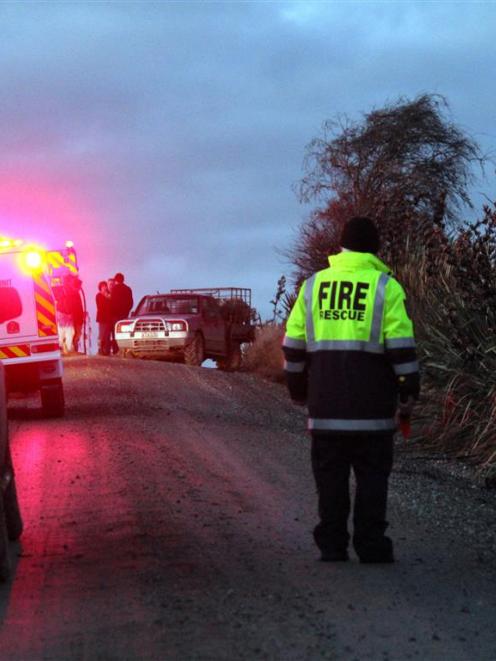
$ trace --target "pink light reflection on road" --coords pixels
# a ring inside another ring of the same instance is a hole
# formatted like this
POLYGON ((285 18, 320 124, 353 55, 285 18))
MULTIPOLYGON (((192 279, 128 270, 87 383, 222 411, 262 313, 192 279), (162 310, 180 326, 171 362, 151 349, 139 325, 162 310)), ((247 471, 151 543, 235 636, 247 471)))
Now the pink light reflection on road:
MULTIPOLYGON (((57 622, 65 617, 62 606, 60 595, 52 590, 48 598, 46 591, 47 585, 57 581, 57 567, 69 547, 75 540, 70 528, 62 524, 62 513, 67 507, 68 490, 63 487, 71 483, 88 460, 88 443, 86 438, 78 433, 63 433, 54 425, 41 421, 24 426, 12 435, 12 450, 19 496, 24 525, 24 532, 20 541, 20 557, 15 570, 3 624, 10 629, 11 635, 15 630, 16 649, 11 651, 17 658, 22 657, 22 650, 37 651, 42 657, 43 649, 43 638, 50 635, 49 623, 57 622)), ((8 653, 0 632, 0 648, 8 653)))

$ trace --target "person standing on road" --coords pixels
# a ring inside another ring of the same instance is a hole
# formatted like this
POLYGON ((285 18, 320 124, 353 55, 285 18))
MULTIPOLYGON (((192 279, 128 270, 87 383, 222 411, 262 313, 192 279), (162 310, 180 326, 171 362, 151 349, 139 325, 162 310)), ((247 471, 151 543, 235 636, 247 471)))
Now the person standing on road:
POLYGON ((74 352, 79 352, 79 346, 83 331, 85 319, 85 312, 82 297, 82 282, 78 277, 73 277, 71 280, 71 304, 74 330, 73 347, 74 352))
POLYGON ((124 275, 121 273, 116 273, 113 279, 114 283, 110 291, 110 300, 112 320, 112 353, 118 353, 118 346, 115 340, 114 330, 116 322, 120 320, 128 317, 133 305, 133 297, 131 288, 124 283, 124 275))
POLYGON ((331 266, 314 274, 304 282, 288 319, 283 346, 287 382, 291 398, 298 403, 308 405, 308 426, 312 439, 312 467, 317 487, 320 520, 314 530, 314 537, 323 561, 344 561, 348 559, 348 519, 350 511, 349 476, 352 467, 357 480, 353 516, 353 546, 362 563, 394 562, 392 540, 385 535, 388 481, 393 461, 393 438, 396 427, 395 417, 399 397, 403 411, 411 410, 420 390, 419 367, 417 362, 413 326, 406 309, 404 290, 376 255, 380 245, 377 228, 369 218, 355 216, 345 224, 341 238, 342 253, 328 257, 331 266))
POLYGON ((111 300, 112 300, 112 293, 116 283, 114 278, 108 278, 107 282, 110 302, 109 301, 110 309, 110 322, 111 326, 110 335, 110 351, 109 355, 114 355, 118 354, 119 349, 117 343, 115 339, 115 331, 111 300))
POLYGON ((74 327, 72 297, 72 286, 70 280, 70 276, 64 276, 62 284, 57 293, 56 300, 56 315, 60 349, 65 356, 73 352, 74 327))
POLYGON ((112 311, 116 320, 120 319, 124 319, 128 317, 133 305, 133 297, 131 288, 124 283, 124 275, 121 273, 117 273, 114 277, 115 284, 111 292, 111 303, 112 311))
POLYGON ((107 281, 101 281, 98 285, 98 292, 96 295, 96 303, 97 313, 96 320, 98 324, 99 333, 98 338, 98 354, 107 356, 110 355, 111 342, 112 321, 110 303, 110 296, 107 281))

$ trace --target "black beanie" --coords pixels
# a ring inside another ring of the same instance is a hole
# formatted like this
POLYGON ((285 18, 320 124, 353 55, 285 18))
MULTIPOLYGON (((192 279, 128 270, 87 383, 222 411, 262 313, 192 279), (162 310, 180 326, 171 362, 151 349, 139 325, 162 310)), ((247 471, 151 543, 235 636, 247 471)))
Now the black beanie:
POLYGON ((344 225, 341 236, 340 245, 344 248, 353 251, 360 252, 364 252, 376 254, 380 248, 380 243, 378 231, 373 221, 367 217, 353 217, 344 225))

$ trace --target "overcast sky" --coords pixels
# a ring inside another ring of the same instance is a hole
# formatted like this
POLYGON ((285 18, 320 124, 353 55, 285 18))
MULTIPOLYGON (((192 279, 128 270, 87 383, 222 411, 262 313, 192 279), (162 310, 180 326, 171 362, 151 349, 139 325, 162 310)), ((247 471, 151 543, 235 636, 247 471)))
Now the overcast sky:
MULTIPOLYGON (((473 135, 485 151, 496 149, 496 4, 492 2, 408 2, 394 2, 3 2, 0 6, 0 234, 31 238, 55 249, 71 238, 76 245, 87 296, 93 301, 97 281, 122 270, 138 298, 145 293, 177 287, 244 286, 253 288, 254 302, 266 319, 278 277, 292 269, 276 251, 293 243, 296 229, 312 208, 300 205, 291 187, 301 178, 305 145, 320 133, 323 121, 341 112, 357 119, 363 113, 404 96, 412 98, 425 91, 446 95, 455 122, 473 135)), ((496 198, 492 167, 477 190, 496 198)))

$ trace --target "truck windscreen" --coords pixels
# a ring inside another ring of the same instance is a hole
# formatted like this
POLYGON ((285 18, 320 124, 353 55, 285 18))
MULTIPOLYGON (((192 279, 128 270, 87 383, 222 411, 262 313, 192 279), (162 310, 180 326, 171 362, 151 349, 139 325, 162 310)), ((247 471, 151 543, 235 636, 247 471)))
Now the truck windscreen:
POLYGON ((182 298, 168 297, 162 297, 157 296, 153 297, 148 297, 139 307, 136 314, 198 314, 198 299, 195 297, 182 298))

